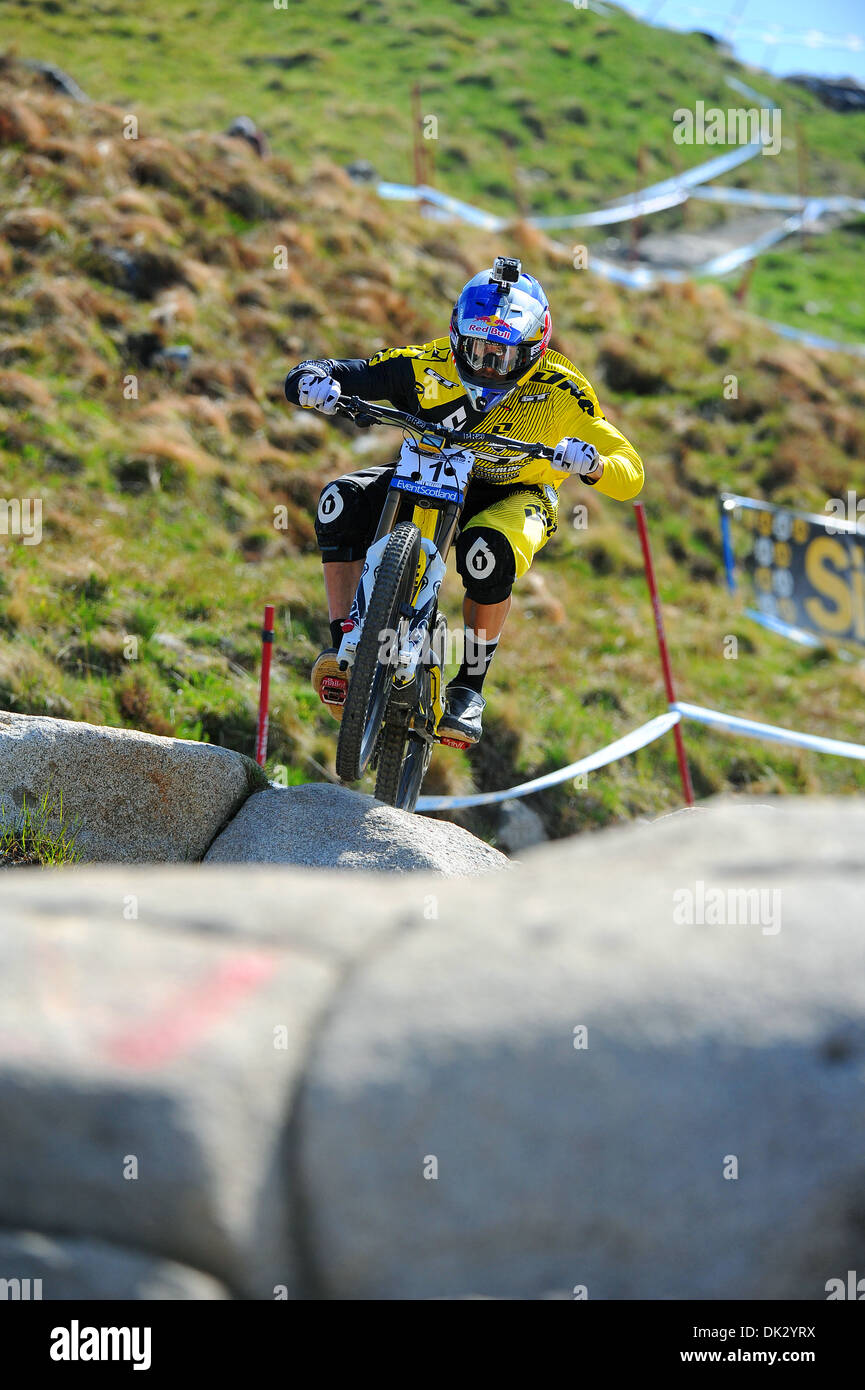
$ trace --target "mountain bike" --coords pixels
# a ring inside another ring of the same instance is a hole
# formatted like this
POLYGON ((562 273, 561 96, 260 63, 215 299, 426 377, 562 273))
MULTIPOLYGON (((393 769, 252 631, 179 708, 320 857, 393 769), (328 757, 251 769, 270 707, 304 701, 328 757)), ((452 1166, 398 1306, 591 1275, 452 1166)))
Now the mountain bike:
POLYGON ((436 742, 465 749, 466 743, 436 732, 443 713, 443 674, 447 644, 447 623, 437 606, 449 550, 456 536, 475 459, 524 456, 551 459, 554 451, 549 446, 512 440, 508 436, 461 431, 430 423, 405 412, 349 396, 340 398, 336 409, 359 425, 383 424, 403 428, 404 438, 372 545, 368 551, 337 655, 340 671, 350 672, 337 746, 336 769, 342 782, 356 783, 368 768, 376 770, 375 797, 388 804, 413 811, 436 742))

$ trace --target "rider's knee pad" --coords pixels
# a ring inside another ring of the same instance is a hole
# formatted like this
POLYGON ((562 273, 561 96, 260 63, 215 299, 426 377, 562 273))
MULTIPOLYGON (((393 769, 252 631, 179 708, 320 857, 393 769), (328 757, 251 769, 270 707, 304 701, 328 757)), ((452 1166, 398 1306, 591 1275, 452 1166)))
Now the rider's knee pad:
POLYGON ((509 540, 502 532, 486 526, 470 527, 461 532, 455 547, 456 565, 469 600, 483 604, 491 604, 502 602, 509 597, 516 574, 515 556, 509 540))
POLYGON ((327 484, 320 494, 315 519, 315 527, 318 544, 324 561, 349 561, 364 558, 380 517, 387 481, 380 476, 390 470, 376 468, 361 471, 353 475, 344 475, 327 484))

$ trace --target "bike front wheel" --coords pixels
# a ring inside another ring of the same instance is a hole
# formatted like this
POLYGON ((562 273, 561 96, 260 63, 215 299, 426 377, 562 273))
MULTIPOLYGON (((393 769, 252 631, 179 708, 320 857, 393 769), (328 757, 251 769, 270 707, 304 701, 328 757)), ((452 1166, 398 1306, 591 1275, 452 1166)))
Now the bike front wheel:
POLYGON ((407 522, 395 527, 384 550, 364 622, 364 629, 357 650, 344 706, 336 752, 336 772, 343 782, 356 782, 369 765, 381 732, 391 692, 398 645, 394 638, 402 625, 403 611, 410 603, 420 554, 420 531, 413 523, 407 522))

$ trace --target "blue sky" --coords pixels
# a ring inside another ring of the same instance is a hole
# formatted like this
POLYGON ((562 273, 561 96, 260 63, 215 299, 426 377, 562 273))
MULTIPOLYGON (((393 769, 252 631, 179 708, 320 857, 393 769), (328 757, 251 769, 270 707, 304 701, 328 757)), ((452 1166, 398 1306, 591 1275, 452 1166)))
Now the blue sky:
POLYGON ((656 24, 678 29, 703 29, 728 39, 740 59, 763 67, 778 77, 799 71, 828 77, 853 76, 865 85, 865 5, 859 0, 790 0, 704 0, 619 0, 630 12, 656 24), (841 46, 854 40, 856 46, 841 46))

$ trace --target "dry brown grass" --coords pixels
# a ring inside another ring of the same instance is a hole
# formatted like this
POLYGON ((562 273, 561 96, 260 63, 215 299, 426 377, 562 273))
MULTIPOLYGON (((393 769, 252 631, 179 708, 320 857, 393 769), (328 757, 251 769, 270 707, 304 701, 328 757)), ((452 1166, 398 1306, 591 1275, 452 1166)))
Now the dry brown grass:
POLYGON ((45 141, 47 134, 46 124, 30 103, 23 99, 15 97, 8 97, 0 102, 0 145, 21 145, 29 149, 39 148, 45 141))
POLYGON ((49 413, 53 404, 53 397, 49 388, 35 378, 13 369, 0 370, 0 403, 20 409, 35 409, 49 413))

